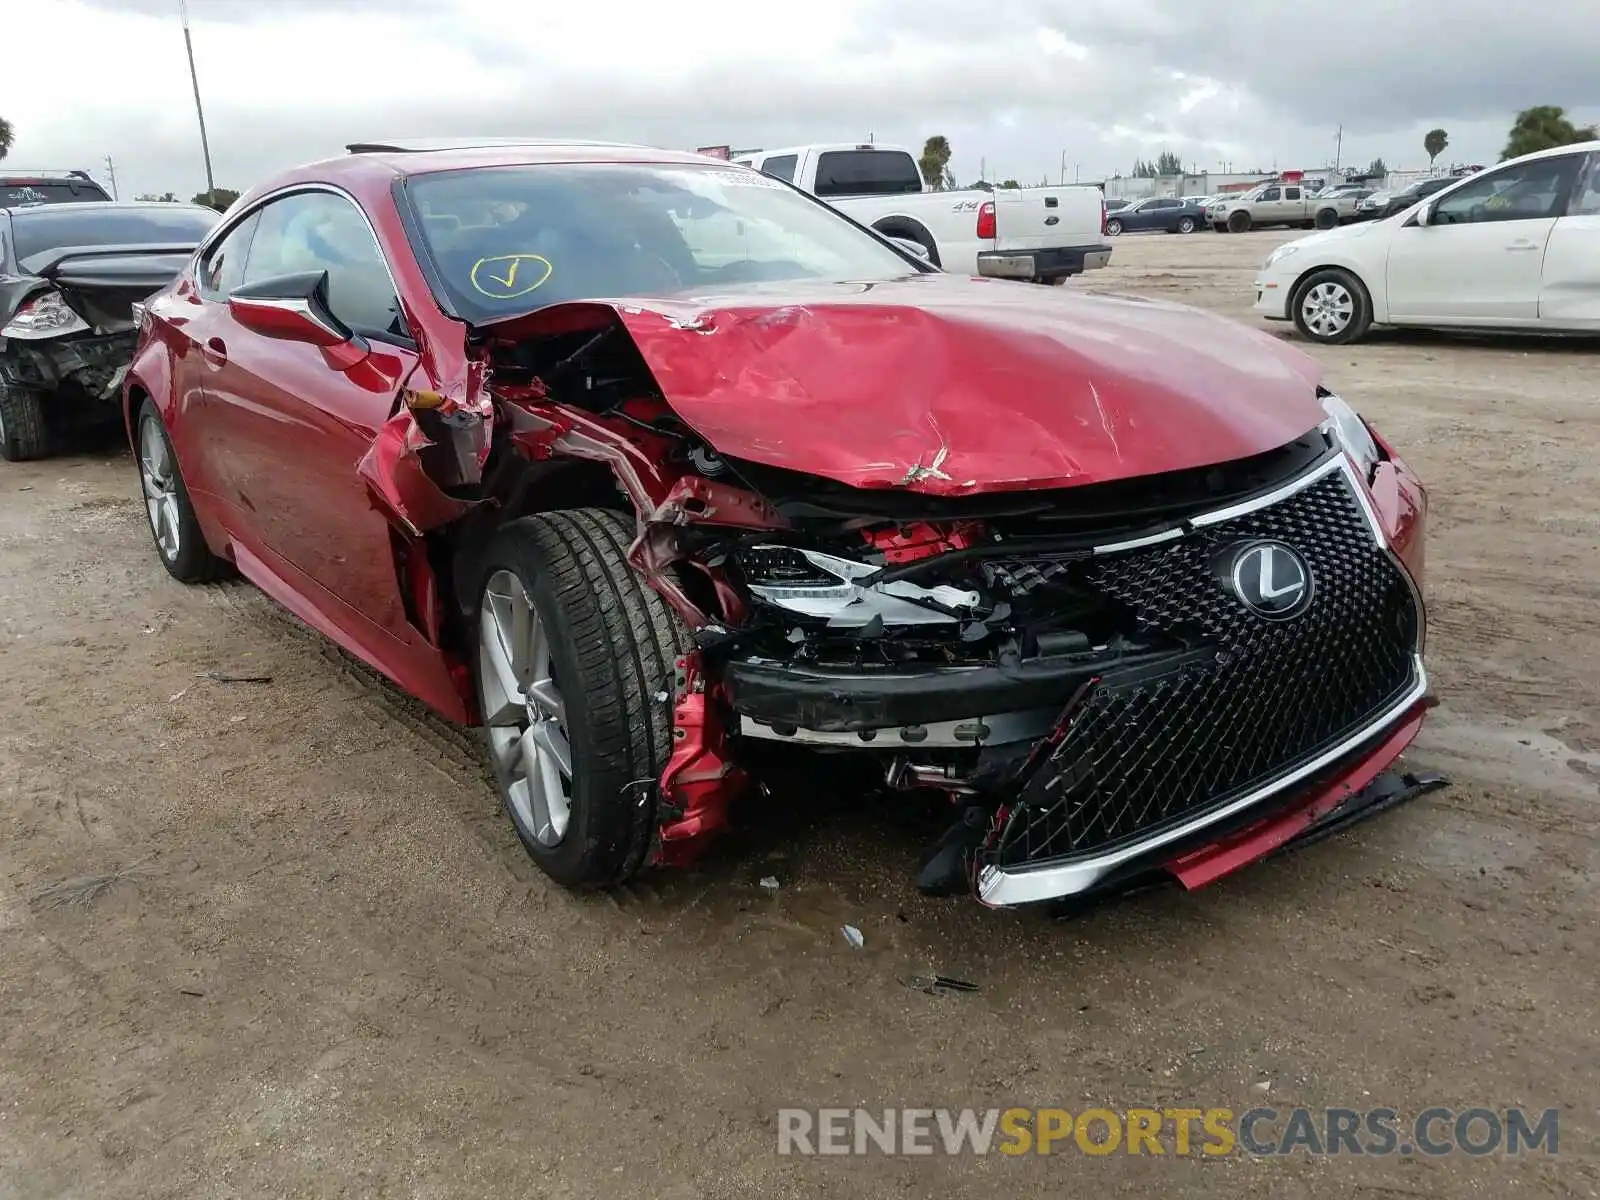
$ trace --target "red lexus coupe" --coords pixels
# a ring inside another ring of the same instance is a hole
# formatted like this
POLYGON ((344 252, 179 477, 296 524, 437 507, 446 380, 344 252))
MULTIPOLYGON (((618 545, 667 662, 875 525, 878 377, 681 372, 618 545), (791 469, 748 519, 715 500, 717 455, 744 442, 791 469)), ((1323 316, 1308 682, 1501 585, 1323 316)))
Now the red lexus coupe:
POLYGON ((1090 895, 1165 876, 1193 887, 1271 851, 1407 798, 1438 782, 1395 769, 1432 700, 1423 664, 1423 488, 1393 450, 1320 381, 1317 362, 1253 329, 1177 305, 948 275, 785 182, 695 155, 605 144, 353 145, 348 156, 290 171, 240 198, 174 283, 148 300, 123 399, 157 552, 172 576, 196 584, 235 569, 306 622, 454 721, 481 725, 506 809, 533 860, 562 884, 594 886, 693 858, 728 821, 729 803, 796 769, 943 798, 950 823, 917 866, 927 891, 970 890, 990 906, 1090 895))

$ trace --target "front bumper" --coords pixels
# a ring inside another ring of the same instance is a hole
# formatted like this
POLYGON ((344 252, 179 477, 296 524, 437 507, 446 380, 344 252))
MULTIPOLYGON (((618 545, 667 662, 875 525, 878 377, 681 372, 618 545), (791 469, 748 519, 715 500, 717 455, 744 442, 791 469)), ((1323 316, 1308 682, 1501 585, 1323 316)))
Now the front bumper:
POLYGON ((1426 495, 1401 462, 1384 463, 1369 488, 1340 454, 1266 495, 1189 519, 1188 530, 1098 552, 1084 570, 1092 586, 1131 608, 1151 628, 1206 630, 1186 639, 1187 647, 1085 663, 1061 659, 895 673, 795 667, 767 660, 728 662, 723 679, 743 736, 822 748, 888 752, 921 764, 938 760, 926 751, 980 751, 1008 745, 992 836, 976 857, 976 892, 987 905, 1008 905, 1087 894, 1122 878, 1219 846, 1246 824, 1268 822, 1369 782, 1411 741, 1431 700, 1421 657, 1425 626, 1419 591, 1426 495), (1265 627, 1237 608, 1213 574, 1218 551, 1255 538, 1288 539, 1305 556, 1317 588, 1297 624, 1265 627))
POLYGON ((1260 272, 1254 282, 1256 296, 1252 311, 1269 320, 1284 321, 1290 319, 1289 307, 1294 276, 1271 270, 1260 272))
POLYGON ((1113 250, 1109 245, 1049 248, 1023 251, 983 251, 977 255, 977 273, 984 277, 1048 281, 1073 276, 1088 270, 1100 269, 1108 265, 1113 250))

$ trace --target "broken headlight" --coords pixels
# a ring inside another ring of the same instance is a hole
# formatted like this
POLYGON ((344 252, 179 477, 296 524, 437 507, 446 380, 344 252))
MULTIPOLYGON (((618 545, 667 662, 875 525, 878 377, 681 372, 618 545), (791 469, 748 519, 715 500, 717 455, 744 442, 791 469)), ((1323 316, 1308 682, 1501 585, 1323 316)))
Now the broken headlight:
POLYGON ((37 295, 23 304, 16 312, 10 322, 0 329, 0 337, 23 339, 41 339, 88 331, 90 327, 65 301, 59 292, 49 291, 37 295))
POLYGON ((1370 480, 1374 469, 1383 456, 1365 422, 1354 409, 1332 392, 1322 391, 1318 396, 1329 419, 1322 428, 1334 438, 1355 464, 1364 479, 1370 480))

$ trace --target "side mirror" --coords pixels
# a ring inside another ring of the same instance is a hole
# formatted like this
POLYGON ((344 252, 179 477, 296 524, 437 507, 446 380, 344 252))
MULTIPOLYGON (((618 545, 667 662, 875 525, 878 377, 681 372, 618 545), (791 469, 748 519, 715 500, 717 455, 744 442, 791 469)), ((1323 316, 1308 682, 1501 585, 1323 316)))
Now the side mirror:
POLYGON ((1428 202, 1421 205, 1418 209, 1415 215, 1416 224, 1420 226, 1427 226, 1431 223, 1434 206, 1432 202, 1428 202))
POLYGON ((902 250, 913 255, 924 262, 931 263, 931 257, 927 248, 921 243, 911 239, 890 235, 886 235, 890 241, 894 243, 902 250))
POLYGON ((327 274, 326 270, 275 277, 237 288, 228 296, 228 306, 233 317, 240 325, 263 336, 280 340, 302 342, 318 347, 334 367, 346 369, 365 358, 368 352, 365 342, 333 313, 327 302, 327 274))

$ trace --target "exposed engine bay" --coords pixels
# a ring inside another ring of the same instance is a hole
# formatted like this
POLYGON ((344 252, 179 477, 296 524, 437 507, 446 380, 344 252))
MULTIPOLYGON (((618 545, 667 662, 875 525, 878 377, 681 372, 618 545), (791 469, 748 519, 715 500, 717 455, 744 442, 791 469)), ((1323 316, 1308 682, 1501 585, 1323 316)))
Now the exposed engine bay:
POLYGON ((692 631, 695 649, 680 661, 674 697, 675 755, 659 782, 659 863, 685 863, 726 823, 729 802, 759 781, 764 762, 797 752, 870 758, 888 788, 943 792, 953 808, 950 832, 927 854, 919 882, 929 892, 974 889, 997 904, 1015 898, 982 878, 1089 861, 1088 887, 1153 838, 1181 847, 1191 824, 1346 761, 1372 732, 1422 696, 1420 609, 1413 587, 1374 531, 1360 480, 1329 425, 1266 452, 1220 465, 1058 489, 929 494, 915 485, 944 475, 942 454, 904 464, 903 487, 858 487, 774 464, 723 454, 674 412, 626 328, 603 306, 574 306, 536 333, 490 330, 480 343, 494 429, 485 442, 453 433, 477 426, 464 414, 424 408, 414 414, 429 442, 430 474, 454 499, 517 508, 530 487, 595 495, 593 477, 572 464, 603 464, 640 521, 630 561, 692 631), (1254 546, 1294 545, 1306 602, 1291 621, 1248 611, 1227 589, 1254 546), (1364 660, 1330 685, 1325 663, 1339 654, 1364 660))

